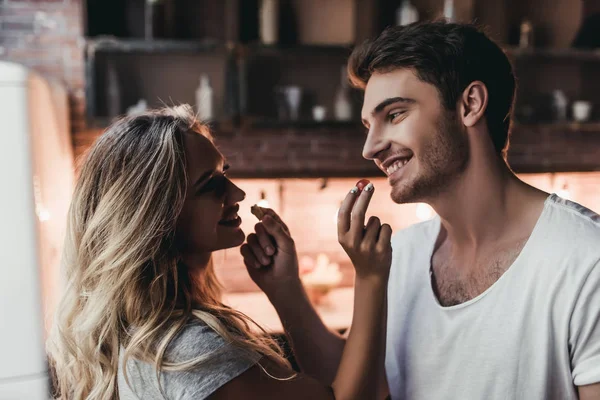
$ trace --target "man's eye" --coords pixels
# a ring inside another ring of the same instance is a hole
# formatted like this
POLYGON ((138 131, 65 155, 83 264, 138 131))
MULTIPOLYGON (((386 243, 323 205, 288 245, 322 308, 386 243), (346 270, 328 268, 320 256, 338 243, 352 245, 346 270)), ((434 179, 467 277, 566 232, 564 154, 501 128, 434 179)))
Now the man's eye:
POLYGON ((406 112, 404 111, 397 111, 399 112, 394 112, 389 114, 388 117, 389 121, 393 121, 397 118, 404 114, 406 112))

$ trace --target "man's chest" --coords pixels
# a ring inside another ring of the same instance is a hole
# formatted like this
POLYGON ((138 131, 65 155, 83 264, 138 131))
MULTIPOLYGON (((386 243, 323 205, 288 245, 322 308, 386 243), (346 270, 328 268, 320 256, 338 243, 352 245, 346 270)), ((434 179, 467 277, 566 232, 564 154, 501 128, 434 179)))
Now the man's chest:
MULTIPOLYGON (((533 382, 527 372, 554 379, 561 385, 570 378, 568 354, 565 349, 569 313, 548 294, 548 288, 557 287, 558 279, 544 274, 543 257, 539 262, 522 259, 495 286, 496 280, 478 280, 485 286, 476 286, 467 280, 469 287, 485 291, 489 286, 494 285, 486 294, 463 306, 445 308, 436 304, 425 272, 403 276, 397 282, 413 282, 402 286, 402 290, 391 289, 387 326, 387 355, 386 366, 393 388, 394 398, 520 398, 506 395, 517 387, 522 393, 534 393, 533 398, 570 398, 566 396, 551 397, 547 391, 563 394, 564 387, 557 388, 545 381, 533 382), (547 375, 534 371, 546 371, 547 375)), ((456 283, 465 286, 464 281, 450 276, 456 283)), ((462 304, 469 299, 459 298, 462 304)), ((450 293, 456 300, 456 291, 450 293)))
POLYGON ((550 399, 548 390, 559 393, 564 392, 564 387, 552 388, 555 384, 559 386, 570 379, 568 356, 561 350, 564 346, 564 336, 551 333, 550 319, 541 317, 536 321, 527 311, 532 304, 520 303, 523 308, 502 307, 489 301, 479 302, 446 313, 438 307, 432 310, 418 301, 411 305, 416 312, 406 312, 402 318, 388 318, 388 345, 386 367, 389 376, 395 379, 391 385, 396 398, 490 398, 494 399, 521 398, 517 395, 508 396, 516 387, 520 393, 536 394, 530 398, 550 399), (532 381, 532 374, 536 376, 538 380, 532 381), (553 379, 557 382, 550 382, 546 380, 553 379))
POLYGON ((519 240, 471 260, 454 255, 450 246, 443 246, 435 252, 431 260, 431 281, 432 287, 441 305, 448 306, 460 304, 479 296, 495 283, 512 265, 524 247, 526 240, 519 240))

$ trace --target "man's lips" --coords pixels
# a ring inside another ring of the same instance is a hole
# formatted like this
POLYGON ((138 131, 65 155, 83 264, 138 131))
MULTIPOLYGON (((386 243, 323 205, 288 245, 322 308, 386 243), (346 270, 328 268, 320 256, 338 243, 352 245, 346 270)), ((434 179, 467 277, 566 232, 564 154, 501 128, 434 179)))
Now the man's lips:
POLYGON ((390 176, 402 168, 412 159, 413 155, 412 153, 408 154, 401 155, 396 155, 388 158, 379 165, 379 168, 388 176, 390 176))

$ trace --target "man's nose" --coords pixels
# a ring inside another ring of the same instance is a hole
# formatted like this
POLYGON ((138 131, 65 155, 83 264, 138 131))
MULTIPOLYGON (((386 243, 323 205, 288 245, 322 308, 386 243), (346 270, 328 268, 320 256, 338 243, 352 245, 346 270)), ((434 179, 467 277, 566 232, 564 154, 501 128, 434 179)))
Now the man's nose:
POLYGON ((365 159, 371 160, 375 159, 377 155, 382 151, 387 149, 390 144, 388 140, 379 132, 373 127, 369 131, 364 145, 362 154, 365 159))

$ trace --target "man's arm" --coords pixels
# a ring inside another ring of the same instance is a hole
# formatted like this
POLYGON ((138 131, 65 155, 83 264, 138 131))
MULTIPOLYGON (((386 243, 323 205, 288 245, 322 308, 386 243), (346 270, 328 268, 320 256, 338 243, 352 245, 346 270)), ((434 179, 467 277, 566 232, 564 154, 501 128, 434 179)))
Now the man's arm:
POLYGON ((573 368, 572 374, 574 383, 578 388, 580 400, 600 400, 600 290, 600 260, 590 270, 580 288, 570 320, 569 333, 569 342, 570 352, 573 368))
POLYGON ((598 384, 587 385, 578 387, 579 395, 580 400, 600 400, 600 383, 596 383, 598 384))

